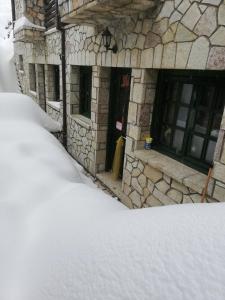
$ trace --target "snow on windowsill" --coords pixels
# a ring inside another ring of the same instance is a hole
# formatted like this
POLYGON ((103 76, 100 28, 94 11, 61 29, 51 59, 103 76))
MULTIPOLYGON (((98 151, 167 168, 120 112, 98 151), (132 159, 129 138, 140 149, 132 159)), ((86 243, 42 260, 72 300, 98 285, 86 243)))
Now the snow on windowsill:
MULTIPOLYGON (((135 157, 146 163, 155 169, 160 171, 173 179, 178 182, 188 187, 201 194, 204 188, 207 177, 206 175, 173 159, 154 150, 137 150, 133 152, 135 157)), ((209 184, 209 195, 212 191, 212 186, 213 180, 211 180, 209 184)))
POLYGON ((23 29, 33 29, 43 31, 45 31, 45 27, 37 25, 31 22, 24 16, 22 17, 17 20, 16 20, 14 28, 14 33, 16 33, 23 29))
POLYGON ((54 28, 52 28, 48 30, 44 33, 44 35, 48 35, 58 32, 58 30, 55 26, 54 28))
POLYGON ((88 118, 84 116, 79 114, 74 114, 76 115, 71 115, 71 118, 77 123, 83 127, 84 127, 89 130, 90 128, 91 130, 91 119, 88 118))
POLYGON ((60 111, 60 101, 47 101, 47 105, 48 105, 54 109, 58 111, 60 111))
POLYGON ((30 90, 29 92, 31 96, 37 97, 37 92, 30 90))

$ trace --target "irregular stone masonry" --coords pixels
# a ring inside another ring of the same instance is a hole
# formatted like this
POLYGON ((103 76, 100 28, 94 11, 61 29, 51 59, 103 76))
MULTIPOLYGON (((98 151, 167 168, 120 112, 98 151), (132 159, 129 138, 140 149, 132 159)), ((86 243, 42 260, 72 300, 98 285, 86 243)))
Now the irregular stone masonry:
POLYGON ((62 123, 62 114, 60 114, 60 111, 47 104, 46 107, 47 112, 54 120, 59 122, 62 123))
MULTIPOLYGON (((185 203, 201 203, 201 194, 175 180, 164 173, 158 170, 153 168, 147 164, 140 160, 127 155, 126 158, 126 162, 123 175, 123 191, 131 200, 134 208, 139 208, 143 207, 165 205, 185 203)), ((224 188, 225 186, 224 183, 221 191, 219 186, 216 190, 216 193, 224 195, 224 188)), ((207 195, 206 202, 214 202, 219 201, 207 195)))
MULTIPOLYGON (((132 68, 131 90, 128 117, 127 135, 125 152, 127 157, 135 160, 130 165, 138 163, 139 167, 131 167, 126 161, 123 188, 124 193, 130 197, 134 207, 143 207, 147 206, 173 203, 198 202, 201 193, 200 189, 194 190, 183 183, 182 192, 175 179, 156 169, 153 173, 156 177, 159 171, 161 177, 155 182, 145 175, 149 164, 142 160, 133 158, 133 152, 138 149, 143 149, 145 135, 149 133, 154 105, 158 69, 215 70, 225 70, 225 47, 224 43, 225 25, 225 0, 166 0, 158 2, 157 7, 152 11, 150 10, 122 18, 105 20, 104 26, 93 27, 80 25, 68 26, 66 30, 66 55, 68 126, 68 146, 70 153, 84 165, 93 175, 104 170, 106 153, 108 109, 110 74, 110 67, 125 67, 132 68), (85 121, 74 115, 79 114, 79 94, 77 88, 79 81, 73 81, 81 65, 88 65, 93 67, 91 110, 91 119, 85 121), (118 53, 106 52, 102 42, 102 31, 107 24, 113 36, 112 45, 116 42, 118 47, 118 53)), ((18 72, 24 93, 29 93, 28 63, 43 64, 46 71, 47 65, 56 64, 60 65, 61 42, 60 33, 54 30, 46 35, 42 41, 33 40, 25 43, 16 40, 15 49, 18 64, 18 55, 24 55, 24 72, 18 72)), ((215 159, 213 171, 213 185, 209 201, 225 201, 225 154, 224 150, 225 115, 224 115, 215 153, 215 159)), ((72 9, 71 1, 60 1, 65 13, 72 9)), ((37 91, 37 99, 43 107, 43 86, 40 80, 40 91, 37 91)), ((21 16, 22 1, 16 0, 17 17, 21 16)), ((48 107, 48 111, 55 119, 59 119, 59 112, 53 112, 52 108, 48 107)), ((45 76, 45 91, 48 92, 50 80, 45 76)), ((39 5, 37 0, 28 4, 39 5)), ((35 25, 39 22, 34 20, 35 25)))

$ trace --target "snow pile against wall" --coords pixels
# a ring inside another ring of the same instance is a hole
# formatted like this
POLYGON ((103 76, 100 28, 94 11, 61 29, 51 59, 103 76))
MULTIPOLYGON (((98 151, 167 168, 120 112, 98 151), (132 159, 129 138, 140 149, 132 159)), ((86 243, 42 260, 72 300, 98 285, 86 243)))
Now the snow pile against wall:
POLYGON ((11 7, 11 1, 7 1, 1 0, 0 3, 0 38, 5 38, 7 35, 7 30, 6 32, 5 28, 9 21, 11 21, 12 16, 11 7))
POLYGON ((51 132, 59 132, 62 128, 61 124, 51 119, 35 102, 31 100, 31 98, 25 95, 13 93, 0 93, 0 121, 4 121, 8 122, 12 121, 14 122, 23 121, 27 121, 31 123, 37 124, 43 127, 47 130, 51 132))
POLYGON ((141 300, 149 299, 166 300, 196 299, 201 300, 224 299, 225 291, 225 261, 224 257, 225 241, 225 224, 224 220, 225 204, 203 204, 175 206, 137 210, 129 210, 114 199, 85 184, 82 172, 55 138, 44 129, 42 120, 34 106, 28 103, 28 98, 21 95, 12 94, 7 98, 6 94, 0 94, 0 171, 0 266, 0 300, 51 300, 55 299, 70 300, 141 300), (15 111, 11 116, 7 103, 21 102, 21 105, 15 105, 15 111), (27 115, 32 115, 34 119, 30 119, 27 115))
POLYGON ((22 16, 22 17, 16 20, 14 29, 14 33, 16 33, 22 29, 32 29, 45 30, 45 27, 39 26, 35 24, 34 24, 28 20, 25 16, 22 16))
POLYGON ((17 81, 16 72, 14 62, 14 55, 13 44, 11 39, 5 39, 5 40, 0 37, 0 92, 19 92, 18 84, 17 81))

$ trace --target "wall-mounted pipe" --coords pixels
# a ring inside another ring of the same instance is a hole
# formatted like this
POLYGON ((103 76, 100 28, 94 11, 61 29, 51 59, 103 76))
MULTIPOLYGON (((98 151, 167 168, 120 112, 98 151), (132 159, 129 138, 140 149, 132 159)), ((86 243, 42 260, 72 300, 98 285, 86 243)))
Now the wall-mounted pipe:
POLYGON ((15 0, 11 0, 11 4, 12 14, 12 21, 14 22, 16 19, 15 6, 15 0))
POLYGON ((64 24, 61 22, 59 13, 58 4, 58 0, 56 0, 56 27, 61 33, 61 64, 62 70, 61 74, 62 78, 62 92, 63 112, 63 144, 65 148, 66 150, 67 148, 67 112, 66 93, 66 58, 65 39, 65 31, 64 24))

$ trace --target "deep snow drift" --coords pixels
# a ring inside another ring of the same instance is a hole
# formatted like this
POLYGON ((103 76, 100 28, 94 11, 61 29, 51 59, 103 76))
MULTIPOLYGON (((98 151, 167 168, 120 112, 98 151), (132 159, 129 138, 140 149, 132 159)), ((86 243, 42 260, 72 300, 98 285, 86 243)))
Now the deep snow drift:
POLYGON ((225 220, 225 204, 199 204, 153 208, 131 211, 115 200, 102 192, 85 184, 81 168, 74 162, 57 141, 45 128, 57 131, 59 128, 57 123, 50 120, 34 103, 29 103, 29 98, 13 94, 0 94, 0 233, 0 300, 9 300, 125 300, 170 300, 193 299, 202 300, 224 300, 225 290, 225 220), (12 112, 10 105, 16 108, 12 112))
POLYGON ((0 37, 0 92, 19 92, 19 91, 16 74, 14 62, 14 55, 13 44, 11 39, 5 39, 5 40, 0 37))

